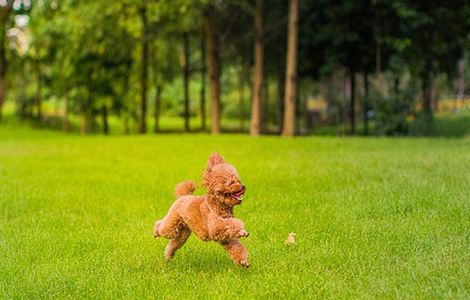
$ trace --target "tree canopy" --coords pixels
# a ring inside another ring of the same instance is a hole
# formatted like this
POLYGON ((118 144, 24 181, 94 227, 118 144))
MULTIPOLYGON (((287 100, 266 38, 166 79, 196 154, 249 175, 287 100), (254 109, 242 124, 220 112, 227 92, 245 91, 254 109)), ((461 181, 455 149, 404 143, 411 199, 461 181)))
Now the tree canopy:
MULTIPOLYGON (((329 123, 350 123, 351 134, 355 134, 357 115, 363 115, 365 129, 369 127, 368 119, 384 115, 384 106, 404 105, 406 109, 397 111, 404 121, 407 114, 423 115, 424 134, 432 132, 433 90, 437 80, 443 73, 453 93, 457 88, 451 84, 459 76, 464 80, 457 66, 461 62, 468 64, 465 52, 469 45, 470 9, 467 1, 414 1, 406 0, 330 1, 324 0, 298 1, 298 21, 294 21, 295 30, 288 28, 289 12, 295 0, 218 1, 206 0, 149 1, 141 0, 104 1, 0 0, 0 112, 6 100, 13 102, 20 118, 45 122, 61 118, 67 131, 76 119, 83 133, 99 130, 109 133, 108 117, 117 119, 125 132, 146 132, 148 121, 160 132, 160 116, 174 116, 183 119, 185 130, 207 130, 205 118, 210 118, 212 133, 233 129, 227 120, 240 118, 242 131, 245 118, 252 116, 251 134, 279 132, 288 124, 294 124, 296 134, 320 121, 310 107, 308 98, 315 97, 328 86, 337 90, 321 94, 328 104, 329 123), (294 31, 298 31, 294 72, 288 73, 288 42, 294 31), (289 79, 295 78, 293 107, 296 113, 284 114, 287 102, 283 101, 289 79), (191 125, 191 119, 200 119, 200 125, 191 125), (51 112, 50 103, 55 101, 57 109, 51 112)), ((377 134, 388 120, 381 117, 375 124, 377 134)))

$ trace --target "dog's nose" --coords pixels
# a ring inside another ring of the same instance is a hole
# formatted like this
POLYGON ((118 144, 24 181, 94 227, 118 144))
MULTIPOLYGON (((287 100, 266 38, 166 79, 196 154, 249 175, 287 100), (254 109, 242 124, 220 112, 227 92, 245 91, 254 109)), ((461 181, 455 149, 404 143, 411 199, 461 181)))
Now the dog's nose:
POLYGON ((242 184, 242 189, 245 190, 246 189, 245 185, 242 184))

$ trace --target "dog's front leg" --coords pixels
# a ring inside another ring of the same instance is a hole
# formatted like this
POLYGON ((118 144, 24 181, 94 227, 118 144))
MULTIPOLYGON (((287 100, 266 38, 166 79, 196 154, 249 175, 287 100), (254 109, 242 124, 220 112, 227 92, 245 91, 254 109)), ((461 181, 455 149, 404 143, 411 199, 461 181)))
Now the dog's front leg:
POLYGON ((248 260, 248 253, 245 247, 239 240, 235 239, 236 240, 222 241, 220 242, 221 244, 224 248, 229 254, 232 260, 235 264, 240 265, 246 268, 250 267, 248 260))
POLYGON ((242 237, 248 237, 249 233, 245 230, 243 222, 237 219, 233 218, 222 218, 218 217, 211 220, 209 224, 209 232, 212 240, 219 241, 223 241, 241 238, 242 237))

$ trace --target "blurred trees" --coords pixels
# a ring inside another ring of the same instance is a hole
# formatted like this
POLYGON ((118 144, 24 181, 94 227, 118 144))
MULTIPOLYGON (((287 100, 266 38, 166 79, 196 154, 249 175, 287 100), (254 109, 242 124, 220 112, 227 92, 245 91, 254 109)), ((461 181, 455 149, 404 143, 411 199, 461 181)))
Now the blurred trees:
POLYGON ((401 35, 405 37, 408 43, 401 53, 405 58, 413 73, 421 78, 422 100, 423 111, 422 115, 424 126, 423 131, 427 134, 432 133, 432 120, 433 116, 432 99, 432 91, 434 83, 434 79, 438 73, 444 72, 452 77, 457 71, 458 60, 463 57, 464 43, 469 37, 469 19, 470 15, 468 2, 458 0, 444 3, 440 1, 412 1, 408 2, 402 1, 397 2, 397 10, 403 24, 403 31, 401 35))
POLYGON ((450 2, 397 0, 338 1, 318 0, 310 1, 252 0, 248 1, 182 0, 166 1, 126 0, 111 2, 102 0, 90 1, 62 0, 2 0, 0 5, 0 114, 9 88, 8 98, 16 104, 18 114, 24 119, 30 118, 43 123, 61 120, 65 131, 79 124, 82 134, 100 129, 106 134, 111 130, 110 120, 120 120, 123 132, 146 132, 152 122, 154 132, 161 132, 161 117, 169 114, 181 117, 183 130, 191 130, 191 117, 200 118, 200 130, 206 131, 206 118, 210 117, 210 131, 216 135, 226 126, 244 131, 244 120, 251 117, 250 134, 275 132, 288 136, 308 131, 322 122, 311 98, 325 98, 329 122, 337 127, 347 123, 349 134, 356 134, 359 127, 365 135, 371 131, 380 134, 432 133, 433 113, 436 106, 436 78, 443 78, 451 86, 451 82, 458 79, 459 94, 464 97, 465 52, 469 45, 470 7, 464 0, 450 2), (236 127, 224 120, 238 119, 236 127), (359 115, 363 117, 362 127, 356 123, 359 115), (417 120, 409 121, 408 115, 415 115, 417 120), (206 84, 210 101, 206 104, 206 84))
POLYGON ((8 45, 7 44, 7 30, 11 25, 11 17, 13 10, 13 0, 6 0, 1 3, 0 8, 0 123, 2 119, 3 104, 6 98, 7 93, 6 76, 8 65, 7 55, 6 53, 8 45))

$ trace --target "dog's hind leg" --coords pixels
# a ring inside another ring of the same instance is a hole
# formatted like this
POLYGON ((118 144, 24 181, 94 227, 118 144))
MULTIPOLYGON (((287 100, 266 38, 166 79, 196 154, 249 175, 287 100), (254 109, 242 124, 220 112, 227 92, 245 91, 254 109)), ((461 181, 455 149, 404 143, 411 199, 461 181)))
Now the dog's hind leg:
POLYGON ((176 210, 176 206, 172 206, 167 214, 163 219, 156 222, 154 228, 154 237, 158 237, 162 236, 168 239, 171 239, 176 236, 179 227, 182 221, 181 217, 176 210))
POLYGON ((249 266, 248 259, 248 253, 244 245, 237 239, 232 239, 234 240, 225 241, 221 241, 220 243, 229 254, 232 260, 235 264, 240 265, 246 268, 250 267, 249 266))
POLYGON ((171 239, 166 248, 164 254, 165 258, 167 261, 171 259, 174 255, 177 250, 182 247, 187 240, 191 234, 191 232, 189 228, 182 224, 178 227, 178 231, 176 235, 171 239))

